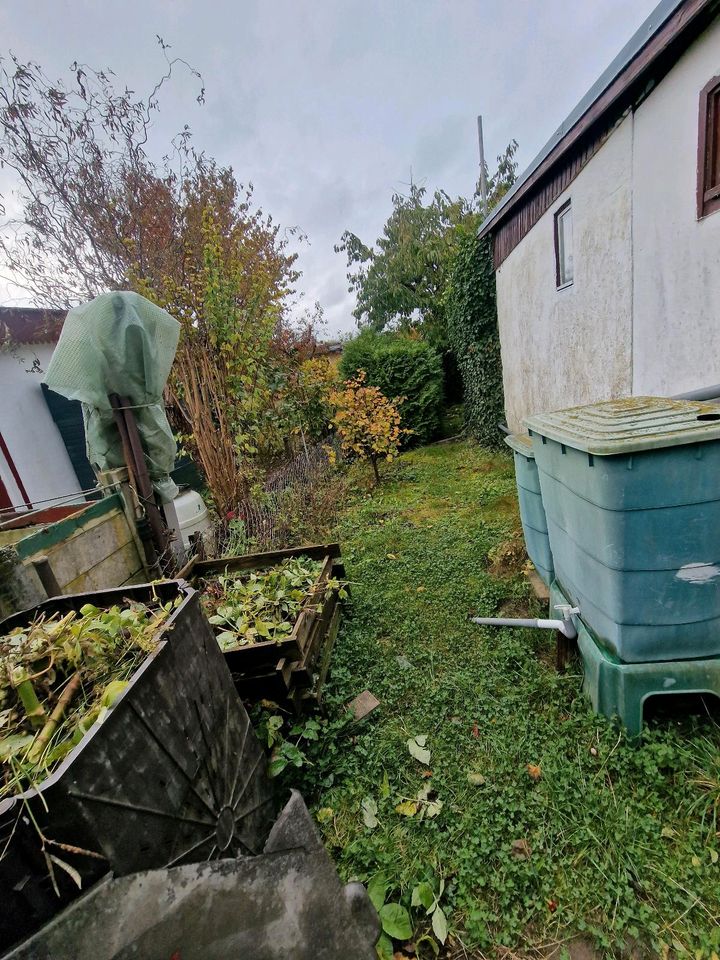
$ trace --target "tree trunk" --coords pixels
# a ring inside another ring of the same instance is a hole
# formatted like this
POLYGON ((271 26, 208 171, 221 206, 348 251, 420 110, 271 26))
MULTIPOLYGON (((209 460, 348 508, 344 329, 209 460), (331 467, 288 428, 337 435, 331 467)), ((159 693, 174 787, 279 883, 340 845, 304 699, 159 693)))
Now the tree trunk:
POLYGON ((370 458, 374 473, 376 485, 380 484, 381 480, 377 464, 377 459, 374 455, 370 458))

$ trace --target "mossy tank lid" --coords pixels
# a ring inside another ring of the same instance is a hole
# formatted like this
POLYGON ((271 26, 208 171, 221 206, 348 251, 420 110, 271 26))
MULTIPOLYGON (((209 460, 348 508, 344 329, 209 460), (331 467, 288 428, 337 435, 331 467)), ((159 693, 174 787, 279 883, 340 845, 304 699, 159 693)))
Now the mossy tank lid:
POLYGON ((504 442, 513 450, 529 458, 534 459, 534 454, 532 444, 532 439, 529 434, 511 434, 504 437, 504 442))
POLYGON ((720 439, 720 404, 655 397, 631 397, 586 405, 530 417, 524 421, 530 432, 582 451, 599 456, 631 453, 720 439))

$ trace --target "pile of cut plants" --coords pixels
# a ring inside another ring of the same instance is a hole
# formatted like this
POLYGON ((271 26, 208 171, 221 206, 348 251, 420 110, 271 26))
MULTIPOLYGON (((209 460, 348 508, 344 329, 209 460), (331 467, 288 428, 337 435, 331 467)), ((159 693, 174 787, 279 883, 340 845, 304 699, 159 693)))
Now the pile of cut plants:
POLYGON ((31 622, 0 637, 0 800, 38 785, 46 779, 95 724, 101 723, 127 685, 137 667, 157 647, 159 631, 179 601, 149 605, 129 600, 125 605, 101 609, 89 603, 76 611, 48 616, 39 613, 31 622))
POLYGON ((317 582, 322 566, 321 562, 305 557, 292 557, 269 569, 238 575, 226 573, 216 578, 201 581, 199 588, 203 595, 203 608, 210 623, 215 627, 218 643, 224 652, 261 642, 281 642, 289 637, 302 609, 321 600, 335 589, 344 597, 343 585, 336 579, 330 579, 319 589, 317 582))

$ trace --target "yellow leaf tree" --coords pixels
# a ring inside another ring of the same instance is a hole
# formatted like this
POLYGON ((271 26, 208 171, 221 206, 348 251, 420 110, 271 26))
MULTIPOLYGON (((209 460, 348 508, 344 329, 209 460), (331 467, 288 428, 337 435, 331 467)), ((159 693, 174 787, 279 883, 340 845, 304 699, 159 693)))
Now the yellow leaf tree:
POLYGON ((367 385, 365 371, 360 370, 356 376, 344 382, 341 387, 330 392, 330 401, 334 411, 332 422, 340 442, 342 451, 347 455, 369 460, 372 466, 376 483, 380 482, 378 463, 381 459, 390 462, 398 456, 401 438, 412 432, 401 427, 401 418, 398 408, 403 398, 388 399, 378 387, 367 385))

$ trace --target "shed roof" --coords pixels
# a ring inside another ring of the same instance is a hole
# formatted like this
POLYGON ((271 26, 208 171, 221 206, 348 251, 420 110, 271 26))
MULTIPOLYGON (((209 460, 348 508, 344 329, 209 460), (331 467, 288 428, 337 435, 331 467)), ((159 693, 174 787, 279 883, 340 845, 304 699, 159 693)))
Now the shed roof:
MULTIPOLYGON (((715 16, 720 10, 717 0, 662 0, 553 134, 501 201, 490 213, 479 228, 479 237, 487 234, 520 205, 538 179, 569 151, 585 130, 612 109, 630 85, 637 82, 642 71, 650 68, 654 60, 667 53, 668 49, 701 13, 712 10, 715 16)), ((684 48, 676 45, 676 58, 684 48)))
POLYGON ((57 341, 67 312, 63 310, 44 308, 32 308, 0 307, 0 343, 7 340, 14 343, 23 344, 53 343, 57 341))

